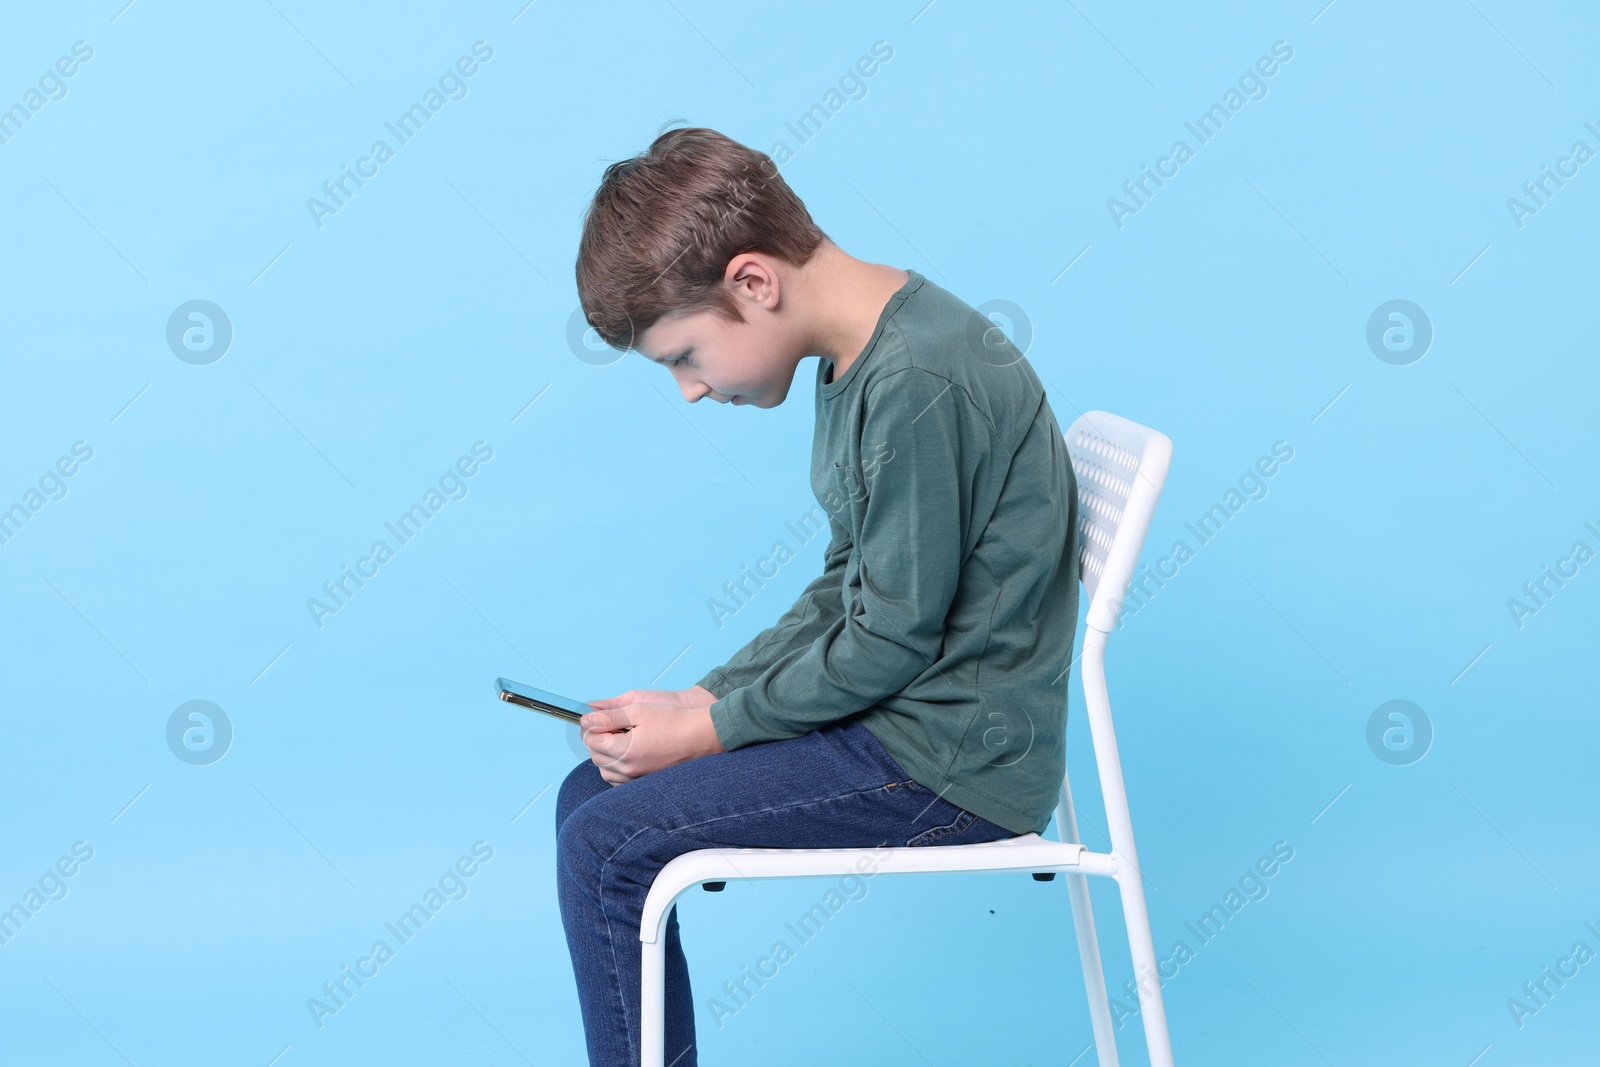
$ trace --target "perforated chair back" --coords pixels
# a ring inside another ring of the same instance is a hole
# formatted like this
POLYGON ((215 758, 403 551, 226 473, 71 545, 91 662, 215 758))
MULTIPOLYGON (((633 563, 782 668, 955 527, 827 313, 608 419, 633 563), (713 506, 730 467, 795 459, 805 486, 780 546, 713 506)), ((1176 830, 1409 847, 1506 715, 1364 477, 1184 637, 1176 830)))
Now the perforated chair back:
POLYGON ((1090 600, 1085 624, 1106 634, 1113 630, 1156 507, 1172 454, 1172 443, 1166 435, 1109 412, 1097 410, 1082 414, 1064 434, 1078 484, 1081 580, 1090 600))

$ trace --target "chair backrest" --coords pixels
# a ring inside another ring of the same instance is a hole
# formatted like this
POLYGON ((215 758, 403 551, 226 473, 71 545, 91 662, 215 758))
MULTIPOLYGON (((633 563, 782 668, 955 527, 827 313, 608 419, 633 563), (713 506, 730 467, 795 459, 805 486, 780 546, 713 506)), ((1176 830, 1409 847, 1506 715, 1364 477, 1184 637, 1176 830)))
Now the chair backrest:
POLYGON ((1080 415, 1064 433, 1078 487, 1081 579, 1090 599, 1085 625, 1109 634, 1115 627, 1170 464, 1173 443, 1164 434, 1111 413, 1097 410, 1080 415))

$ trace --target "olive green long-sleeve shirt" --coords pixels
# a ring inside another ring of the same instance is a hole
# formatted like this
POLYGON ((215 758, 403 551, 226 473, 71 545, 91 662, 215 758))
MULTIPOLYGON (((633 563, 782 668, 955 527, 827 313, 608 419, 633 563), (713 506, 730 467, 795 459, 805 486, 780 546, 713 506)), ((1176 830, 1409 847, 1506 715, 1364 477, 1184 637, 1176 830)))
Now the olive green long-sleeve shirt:
POLYGON ((1078 511, 1076 483, 1062 433, 1032 365, 986 316, 913 270, 908 281, 887 303, 865 348, 837 381, 829 359, 819 361, 811 484, 832 531, 823 571, 780 619, 698 683, 718 697, 709 714, 724 749, 793 737, 842 719, 858 717, 913 779, 956 805, 1018 833, 1046 829, 1063 779, 1068 670, 1079 606, 1078 511))

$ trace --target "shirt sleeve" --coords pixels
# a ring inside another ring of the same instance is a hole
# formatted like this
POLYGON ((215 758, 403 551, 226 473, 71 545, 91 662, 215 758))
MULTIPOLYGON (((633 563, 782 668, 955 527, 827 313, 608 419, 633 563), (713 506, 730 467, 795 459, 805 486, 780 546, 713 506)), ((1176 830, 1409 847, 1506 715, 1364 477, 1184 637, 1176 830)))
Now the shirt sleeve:
POLYGON ((794 737, 866 709, 903 688, 936 661, 942 647, 946 617, 955 596, 974 509, 973 473, 992 449, 993 427, 962 389, 926 369, 906 368, 886 376, 869 389, 862 428, 862 453, 887 445, 892 451, 863 484, 859 540, 846 563, 839 614, 809 644, 792 644, 745 685, 730 690, 709 708, 719 742, 729 751, 756 742, 794 737))
POLYGON ((806 587, 796 601, 775 623, 756 635, 722 666, 711 670, 697 683, 720 699, 730 691, 749 684, 770 666, 793 650, 810 644, 843 614, 841 593, 842 579, 851 546, 849 532, 836 517, 830 516, 831 540, 826 550, 824 571, 806 587))

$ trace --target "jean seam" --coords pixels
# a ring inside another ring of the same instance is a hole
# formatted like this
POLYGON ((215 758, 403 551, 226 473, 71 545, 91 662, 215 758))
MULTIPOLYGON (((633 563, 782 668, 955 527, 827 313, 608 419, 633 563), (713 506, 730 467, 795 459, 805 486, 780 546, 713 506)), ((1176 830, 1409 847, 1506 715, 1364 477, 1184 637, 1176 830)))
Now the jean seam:
POLYGON ((954 820, 945 826, 933 827, 913 837, 906 847, 921 847, 911 843, 925 840, 925 844, 931 843, 951 834, 958 834, 967 830, 975 822, 977 817, 972 813, 962 809, 954 820))
POLYGON ((604 901, 606 886, 605 870, 610 861, 602 862, 599 881, 599 910, 604 919, 605 933, 609 949, 611 972, 608 977, 610 986, 617 991, 619 999, 619 1013, 623 1019, 631 1053, 636 1047, 642 1053, 642 1002, 641 1008, 640 1031, 636 1042, 633 1027, 627 1016, 627 994, 623 991, 620 975, 620 967, 616 957, 617 941, 613 932, 613 923, 604 901))

